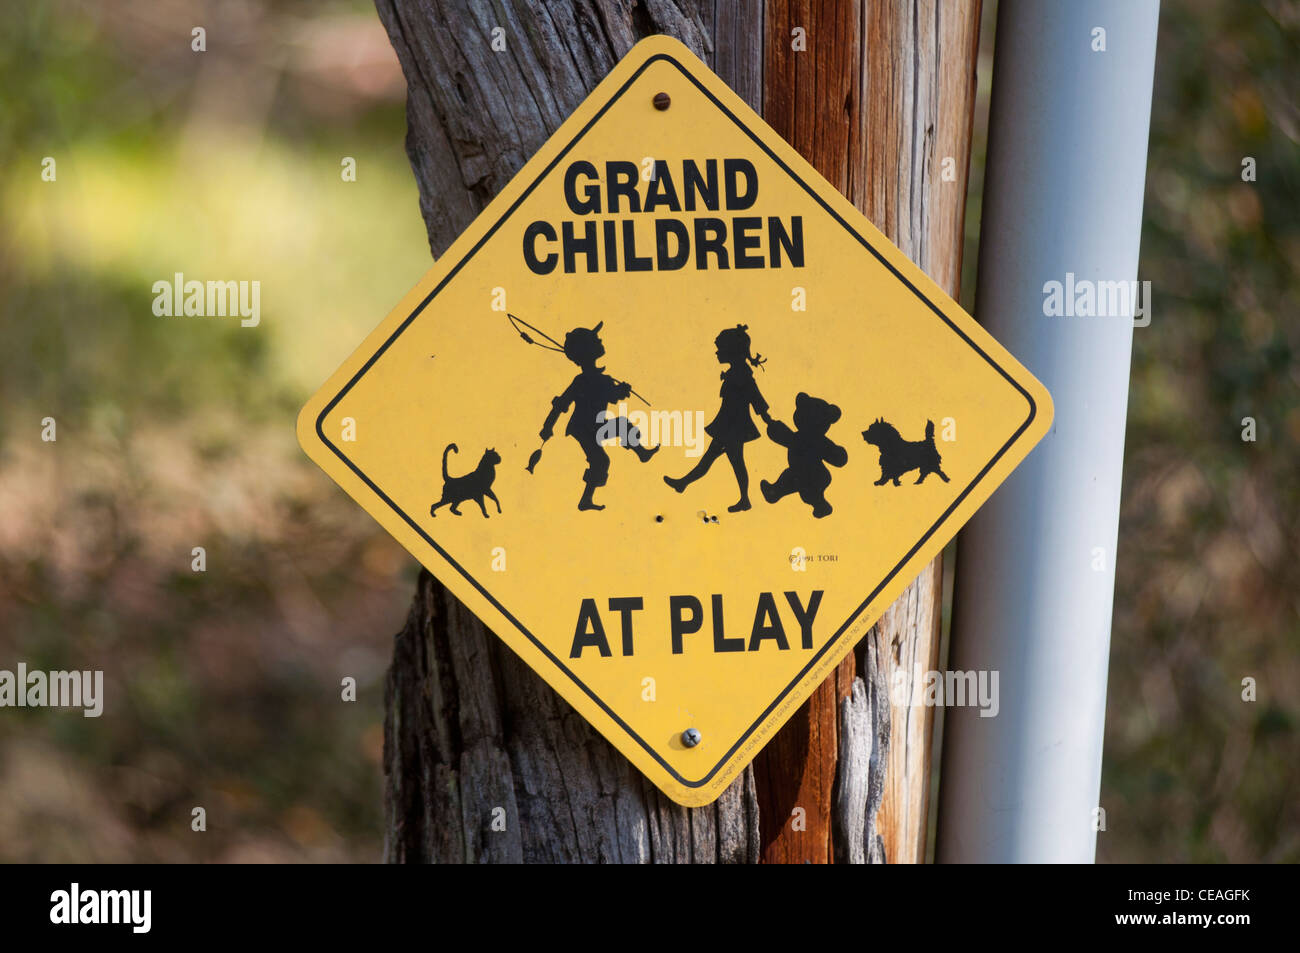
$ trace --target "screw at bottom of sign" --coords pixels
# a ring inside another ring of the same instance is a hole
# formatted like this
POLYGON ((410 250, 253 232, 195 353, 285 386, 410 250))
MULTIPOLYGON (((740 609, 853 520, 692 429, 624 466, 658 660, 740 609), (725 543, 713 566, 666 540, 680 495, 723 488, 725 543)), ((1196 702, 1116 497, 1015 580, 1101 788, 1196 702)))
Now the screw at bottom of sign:
POLYGON ((697 746, 701 740, 701 734, 696 728, 689 728, 682 733, 681 738, 683 744, 688 748, 697 746))

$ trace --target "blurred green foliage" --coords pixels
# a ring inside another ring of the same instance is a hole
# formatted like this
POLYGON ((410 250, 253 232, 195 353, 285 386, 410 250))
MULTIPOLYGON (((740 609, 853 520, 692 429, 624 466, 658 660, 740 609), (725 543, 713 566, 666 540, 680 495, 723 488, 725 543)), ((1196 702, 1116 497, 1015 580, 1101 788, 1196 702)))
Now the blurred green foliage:
POLYGON ((297 449, 293 423, 302 402, 430 264, 416 190, 403 150, 404 96, 399 69, 372 8, 367 3, 59 3, 5 6, 0 39, 0 407, 0 667, 103 668, 108 700, 99 720, 54 710, 8 710, 0 720, 0 860, 376 860, 379 856, 383 670, 411 590, 412 560, 321 476, 297 449), (242 329, 237 319, 154 316, 152 284, 179 271, 191 278, 260 281, 262 324, 242 329), (207 808, 208 832, 190 831, 191 808, 207 808), (56 418, 58 441, 40 441, 40 420, 56 418), (345 675, 358 679, 357 702, 340 700, 345 675), (357 159, 357 182, 339 176, 344 155, 357 159), (194 546, 206 548, 207 572, 190 570, 194 546), (205 52, 191 50, 191 30, 207 29, 205 52), (56 159, 56 181, 40 178, 45 156, 56 159))
POLYGON ((1112 861, 1295 862, 1300 856, 1300 577, 1296 543, 1300 536, 1300 369, 1300 284, 1300 122, 1296 66, 1300 59, 1300 5, 1283 2, 1248 4, 1196 0, 1162 4, 1140 276, 1153 282, 1152 325, 1135 331, 1101 803, 1108 810, 1108 831, 1099 836, 1099 859, 1112 861), (1243 678, 1256 680, 1257 701, 1243 701, 1243 678), (1243 181, 1243 160, 1255 159, 1256 181, 1243 181), (1257 424, 1256 442, 1242 440, 1247 417, 1257 424))

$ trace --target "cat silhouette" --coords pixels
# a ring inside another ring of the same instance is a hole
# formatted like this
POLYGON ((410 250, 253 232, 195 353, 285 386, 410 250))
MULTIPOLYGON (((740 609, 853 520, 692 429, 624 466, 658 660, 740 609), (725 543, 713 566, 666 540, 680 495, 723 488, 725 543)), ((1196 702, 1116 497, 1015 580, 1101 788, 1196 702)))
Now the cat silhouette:
POLYGON ((467 474, 459 476, 451 476, 447 470, 448 452, 459 452, 456 443, 450 443, 444 450, 442 461, 443 486, 441 499, 430 507, 430 517, 436 517, 436 510, 445 505, 450 505, 450 511, 456 515, 461 515, 458 507, 461 503, 472 500, 478 504, 485 518, 489 515, 484 503, 484 497, 492 499, 501 514, 501 506, 491 487, 495 477, 495 466, 501 463, 501 458, 493 448, 486 449, 474 470, 467 474))

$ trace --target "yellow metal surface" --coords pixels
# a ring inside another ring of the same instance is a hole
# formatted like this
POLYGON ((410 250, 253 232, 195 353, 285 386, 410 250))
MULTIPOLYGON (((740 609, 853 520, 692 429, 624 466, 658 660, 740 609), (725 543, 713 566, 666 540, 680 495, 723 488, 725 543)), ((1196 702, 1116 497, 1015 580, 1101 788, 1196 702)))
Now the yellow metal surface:
POLYGON ((299 441, 310 456, 665 793, 686 806, 711 802, 1049 429, 1053 406, 1044 388, 679 42, 660 36, 638 43, 309 402, 298 419, 299 441), (704 463, 712 467, 688 485, 669 485, 704 463), (733 512, 746 473, 750 508, 733 512))

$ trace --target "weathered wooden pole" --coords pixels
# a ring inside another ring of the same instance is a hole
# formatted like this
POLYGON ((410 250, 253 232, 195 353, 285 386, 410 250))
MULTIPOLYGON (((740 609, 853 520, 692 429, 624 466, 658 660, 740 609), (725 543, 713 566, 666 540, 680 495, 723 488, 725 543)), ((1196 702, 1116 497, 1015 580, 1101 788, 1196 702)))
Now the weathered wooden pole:
MULTIPOLYGON (((686 809, 668 800, 427 572, 422 573, 406 625, 397 637, 387 687, 385 737, 386 861, 673 862, 917 861, 924 860, 932 712, 888 699, 893 672, 937 663, 941 566, 935 560, 719 800, 706 808, 686 809)), ((688 45, 948 292, 957 291, 979 17, 978 0, 727 2, 723 0, 582 0, 544 5, 511 0, 489 5, 460 0, 375 0, 408 81, 408 150, 434 255, 439 255, 633 44, 644 36, 665 32, 688 45), (499 28, 507 48, 492 50, 493 31, 499 28)))
MULTIPOLYGON (((769 0, 766 9, 764 118, 939 285, 954 297, 959 291, 965 197, 974 101, 980 3, 937 0, 823 0, 769 0), (945 158, 952 176, 944 182, 945 158), (806 45, 796 42, 801 27, 806 45)), ((873 827, 880 840, 866 855, 893 863, 925 860, 932 709, 912 706, 913 668, 934 669, 938 664, 942 563, 936 558, 885 614, 857 651, 856 669, 889 697, 895 671, 908 675, 899 704, 889 706, 886 744, 872 749, 872 784, 882 785, 873 827)), ((845 703, 856 671, 851 657, 821 686, 756 760, 766 860, 780 862, 827 861, 846 807, 832 798, 829 783, 838 773, 854 776, 844 761, 865 753, 842 744, 842 725, 865 717, 860 705, 845 703), (805 808, 807 831, 796 831, 790 820, 794 805, 805 808)), ((838 859, 857 838, 846 834, 838 859)))

